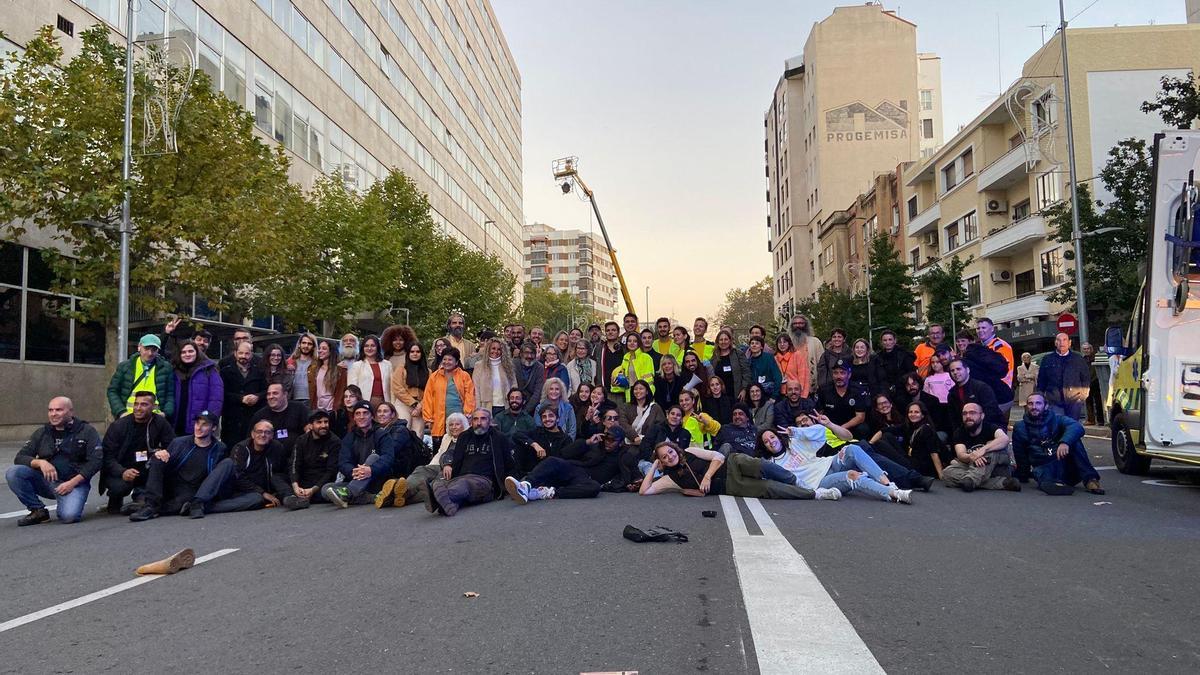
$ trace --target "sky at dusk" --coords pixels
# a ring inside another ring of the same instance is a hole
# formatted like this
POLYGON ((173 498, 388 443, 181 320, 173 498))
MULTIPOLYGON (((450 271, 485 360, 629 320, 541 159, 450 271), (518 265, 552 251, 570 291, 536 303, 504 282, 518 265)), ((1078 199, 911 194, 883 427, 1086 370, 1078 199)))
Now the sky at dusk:
MULTIPOLYGON (((522 77, 524 218, 563 229, 596 227, 586 202, 561 192, 550 175, 553 159, 578 155, 581 174, 595 193, 639 314, 644 312, 647 286, 651 316, 669 315, 690 326, 693 316, 714 316, 729 288, 749 286, 772 272, 767 243, 763 117, 786 59, 800 54, 812 24, 827 17, 837 3, 680 0, 577 2, 533 0, 491 0, 522 77)), ((1042 44, 1041 23, 1048 38, 1058 24, 1058 5, 1052 0, 972 0, 968 2, 912 0, 884 5, 918 26, 918 49, 941 55, 945 140, 976 115, 1019 74, 1022 63, 1042 44)), ((1065 10, 1072 27, 1180 23, 1185 21, 1185 0, 1068 0, 1065 10)))

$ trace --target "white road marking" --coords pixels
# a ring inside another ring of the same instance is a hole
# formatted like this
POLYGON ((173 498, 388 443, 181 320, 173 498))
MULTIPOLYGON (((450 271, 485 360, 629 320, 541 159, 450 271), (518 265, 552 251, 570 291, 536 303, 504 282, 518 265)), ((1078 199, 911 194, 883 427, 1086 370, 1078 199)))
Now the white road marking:
MULTIPOLYGON (((138 577, 114 586, 79 597, 39 611, 15 618, 0 624, 0 634, 29 623, 64 612, 69 610, 165 577, 170 575, 151 575, 138 577)), ((194 559, 197 565, 234 552, 240 549, 222 549, 194 559)))
POLYGON ((1172 479, 1151 479, 1140 481, 1144 484, 1155 486, 1177 488, 1200 488, 1200 485, 1192 483, 1185 483, 1172 479))
POLYGON ((748 508, 763 534, 755 537, 749 534, 735 497, 723 495, 720 499, 733 544, 734 558, 754 644, 754 649, 760 671, 764 675, 819 671, 825 673, 884 673, 882 668, 849 621, 796 550, 780 532, 757 498, 744 499, 748 508))
POLYGON ((1101 440, 1108 441, 1112 439, 1110 437, 1085 434, 1084 438, 1088 438, 1096 440, 1101 440))
MULTIPOLYGON (((22 517, 30 513, 28 509, 23 509, 23 510, 4 513, 0 513, 0 519, 10 519, 22 517)), ((48 511, 52 511, 56 510, 56 504, 51 504, 46 507, 48 511)))

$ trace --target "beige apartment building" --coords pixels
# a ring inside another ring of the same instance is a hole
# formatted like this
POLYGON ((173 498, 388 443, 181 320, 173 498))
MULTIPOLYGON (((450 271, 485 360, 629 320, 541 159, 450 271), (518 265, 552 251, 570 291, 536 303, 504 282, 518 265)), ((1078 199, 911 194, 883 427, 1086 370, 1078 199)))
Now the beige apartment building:
POLYGON ((835 212, 869 189, 876 175, 919 157, 922 149, 940 141, 940 61, 932 54, 917 54, 915 25, 876 3, 856 6, 837 7, 829 17, 813 25, 801 55, 787 61, 764 118, 769 241, 773 257, 774 305, 777 312, 786 315, 797 300, 811 297, 830 276, 825 258, 820 260, 822 224, 835 212), (927 91, 928 110, 920 110, 921 91, 927 91), (930 138, 923 140, 924 119, 929 119, 930 138))
MULTIPOLYGON (((445 232, 474 248, 496 253, 519 279, 524 269, 522 257, 521 79, 489 0, 139 0, 135 5, 135 40, 171 40, 169 48, 194 55, 196 66, 210 76, 214 86, 253 113, 260 137, 287 149, 293 180, 307 187, 321 174, 340 176, 350 189, 363 189, 395 167, 411 177, 428 196, 435 219, 445 232)), ((104 333, 96 326, 57 317, 49 309, 70 299, 48 295, 38 249, 51 244, 45 233, 33 232, 16 242, 0 242, 0 377, 24 394, 0 409, 0 438, 8 425, 44 421, 46 400, 53 394, 70 391, 82 416, 96 421, 105 419, 104 333)), ((82 30, 101 22, 123 41, 126 0, 0 0, 0 49, 19 52, 43 25, 53 26, 68 58, 78 52, 82 30)), ((247 323, 256 332, 274 331, 273 319, 218 315, 208 310, 202 298, 181 299, 181 312, 203 319, 219 337, 247 323)), ((160 325, 158 318, 133 316, 133 334, 160 325)))
POLYGON ((876 175, 867 191, 856 196, 846 207, 832 212, 819 224, 818 235, 819 250, 817 254, 818 286, 828 285, 836 288, 857 291, 865 290, 869 279, 869 255, 871 243, 879 233, 886 234, 896 250, 903 250, 904 240, 901 224, 901 205, 897 171, 890 171, 876 175))
MULTIPOLYGON (((971 262, 963 273, 972 315, 990 317, 1017 350, 1046 351, 1052 343, 1057 315, 1072 308, 1050 302, 1047 295, 1074 275, 1073 263, 1063 255, 1068 245, 1049 240, 1045 208, 1070 197, 1069 189, 1060 37, 1056 35, 1025 62, 1020 79, 929 158, 903 167, 900 183, 905 242, 903 252, 918 277, 955 256, 971 262)), ((1096 178, 1106 161, 1108 150, 1127 137, 1149 138, 1163 127, 1162 120, 1139 111, 1140 102, 1153 98, 1163 75, 1183 76, 1200 68, 1200 26, 1188 24, 1076 29, 1067 31, 1078 181, 1087 181, 1097 199, 1109 198, 1096 178)), ((927 297, 917 301, 916 314, 920 320, 927 297)))
POLYGON ((536 223, 524 227, 524 281, 557 292, 565 292, 577 297, 581 303, 593 309, 602 319, 616 319, 618 310, 619 287, 608 249, 601 234, 579 230, 558 230, 548 225, 536 223))

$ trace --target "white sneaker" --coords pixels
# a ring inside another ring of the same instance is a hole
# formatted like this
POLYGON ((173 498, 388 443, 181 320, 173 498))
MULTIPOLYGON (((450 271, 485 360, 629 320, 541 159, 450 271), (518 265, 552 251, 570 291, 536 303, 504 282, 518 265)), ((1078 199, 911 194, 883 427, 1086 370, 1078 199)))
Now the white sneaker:
POLYGON ((896 503, 911 505, 913 503, 911 496, 912 490, 905 490, 897 489, 892 491, 890 497, 896 503))
POLYGON ((520 481, 511 476, 505 477, 505 489, 509 496, 517 503, 522 505, 527 503, 529 499, 528 482, 520 481))
POLYGON ((554 488, 550 487, 538 487, 530 489, 528 496, 529 501, 546 500, 553 499, 555 495, 554 488))
POLYGON ((817 488, 815 491, 815 500, 827 500, 834 501, 838 500, 843 496, 841 491, 837 487, 833 488, 817 488))

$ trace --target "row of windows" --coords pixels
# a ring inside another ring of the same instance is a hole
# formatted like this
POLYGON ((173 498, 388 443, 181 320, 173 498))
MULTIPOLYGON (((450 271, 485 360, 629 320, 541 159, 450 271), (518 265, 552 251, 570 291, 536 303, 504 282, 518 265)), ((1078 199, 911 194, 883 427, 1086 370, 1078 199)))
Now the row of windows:
POLYGON ((105 354, 105 329, 101 323, 78 321, 61 315, 64 311, 76 309, 81 299, 48 292, 54 281, 53 273, 36 250, 6 242, 0 242, 0 359, 95 365, 103 365, 105 354))
POLYGON ((977 239, 979 235, 977 213, 973 211, 968 214, 944 227, 945 252, 948 253, 977 239))
MULTIPOLYGON (((466 211, 473 221, 486 230, 486 216, 437 161, 342 57, 288 0, 256 0, 264 10, 269 3, 273 10, 270 16, 355 102, 415 161, 436 181, 450 197, 466 211)), ((520 227, 519 221, 506 206, 434 112, 389 54, 381 48, 375 51, 382 56, 380 63, 393 85, 460 166, 482 191, 499 214, 499 218, 515 231, 520 227)), ((493 169, 515 203, 521 203, 480 138, 477 145, 491 161, 493 169)), ((499 242, 498 247, 516 258, 517 248, 510 240, 501 236, 498 229, 492 236, 499 242)), ((358 21, 345 22, 352 35, 362 19, 349 4, 344 4, 342 16, 355 16, 358 21)), ((359 176, 343 176, 352 182, 359 176)))
MULTIPOLYGON (((1061 248, 1057 247, 1044 252, 1040 256, 1041 288, 1046 289, 1062 283, 1066 280, 1061 248)), ((1036 292, 1036 288, 1034 284, 1034 270, 1030 269, 1014 275, 1014 291, 1013 298, 1020 298, 1036 292)), ((981 273, 964 279, 964 287, 966 291, 968 306, 977 306, 982 304, 981 287, 981 273)), ((911 252, 914 268, 919 254, 919 248, 914 248, 911 252)))
MULTIPOLYGON (((156 0, 143 0, 135 11, 135 35, 141 39, 167 34, 196 48, 197 66, 211 77, 216 88, 254 112, 257 125, 267 134, 322 171, 340 176, 353 189, 364 189, 386 173, 385 166, 301 95, 191 0, 173 0, 170 26, 164 24, 167 15, 156 0)), ((273 17, 293 39, 304 35, 303 48, 362 107, 374 118, 407 154, 478 224, 485 229, 486 215, 433 157, 378 99, 315 30, 288 4, 273 17)), ((497 251, 505 253, 513 265, 519 260, 519 249, 492 226, 497 251)), ((517 220, 506 208, 498 208, 502 219, 514 229, 520 228, 517 220)), ((470 242, 456 227, 449 228, 459 241, 470 242)), ((100 13, 107 21, 117 15, 100 13)), ((465 159, 460 147, 459 158, 465 159)))

